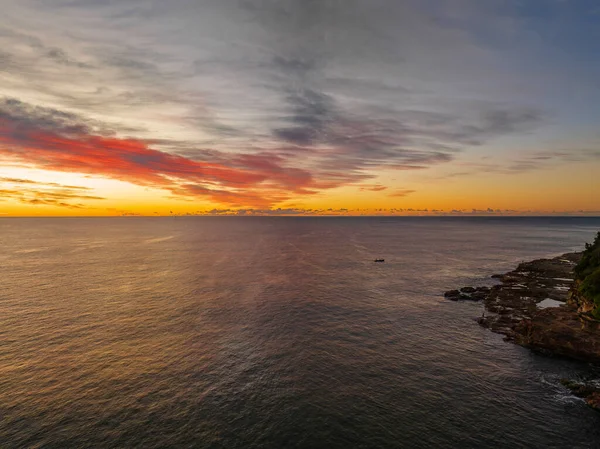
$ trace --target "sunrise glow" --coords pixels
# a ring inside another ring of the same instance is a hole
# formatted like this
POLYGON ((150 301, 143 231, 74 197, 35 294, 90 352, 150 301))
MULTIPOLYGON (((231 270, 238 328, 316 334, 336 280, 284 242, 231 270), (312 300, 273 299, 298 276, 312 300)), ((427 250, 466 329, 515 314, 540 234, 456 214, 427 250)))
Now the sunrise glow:
POLYGON ((132 8, 118 3, 88 2, 79 6, 66 2, 49 2, 35 6, 23 1, 4 5, 0 38, 0 212, 3 216, 208 215, 414 215, 490 214, 497 215, 600 214, 600 135, 598 131, 600 104, 598 46, 597 12, 578 2, 551 2, 537 8, 500 2, 459 3, 443 8, 429 8, 422 2, 400 2, 384 10, 365 4, 346 11, 343 2, 324 2, 304 8, 299 3, 283 13, 284 5, 208 2, 201 13, 147 2, 132 8), (361 26, 351 17, 364 17, 361 26))

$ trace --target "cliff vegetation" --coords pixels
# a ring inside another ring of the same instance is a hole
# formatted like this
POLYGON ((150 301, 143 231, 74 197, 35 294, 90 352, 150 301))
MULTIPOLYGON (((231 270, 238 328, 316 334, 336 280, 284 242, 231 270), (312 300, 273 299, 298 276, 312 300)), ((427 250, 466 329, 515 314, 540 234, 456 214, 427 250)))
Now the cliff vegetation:
POLYGON ((596 319, 600 319, 600 233, 599 231, 593 243, 587 244, 580 261, 576 266, 574 270, 576 278, 577 284, 576 288, 579 298, 580 311, 589 313, 596 319))

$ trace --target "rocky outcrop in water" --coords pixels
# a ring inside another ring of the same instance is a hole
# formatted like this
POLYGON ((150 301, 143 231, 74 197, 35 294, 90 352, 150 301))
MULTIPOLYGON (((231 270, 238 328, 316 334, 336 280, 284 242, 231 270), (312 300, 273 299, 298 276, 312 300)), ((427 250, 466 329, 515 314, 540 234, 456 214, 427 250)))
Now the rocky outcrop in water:
POLYGON ((561 384, 571 391, 576 396, 584 399, 588 405, 598 411, 600 411, 600 386, 597 381, 585 382, 577 381, 566 379, 561 379, 561 384))
POLYGON ((566 304, 568 297, 568 293, 574 281, 572 271, 581 256, 577 253, 571 253, 552 259, 541 259, 522 263, 514 270, 504 274, 496 274, 491 277, 498 280, 502 283, 489 287, 464 287, 459 290, 452 290, 445 293, 445 297, 452 300, 480 300, 484 302, 486 313, 477 321, 482 325, 496 332, 504 334, 509 338, 514 338, 514 327, 524 320, 531 320, 538 311, 547 304, 555 305, 559 303, 566 304))
POLYGON ((464 287, 459 290, 453 290, 447 291, 444 295, 446 298, 455 301, 464 300, 468 300, 477 301, 485 299, 489 295, 490 291, 490 287, 464 287))
POLYGON ((519 264, 516 269, 504 274, 491 276, 502 283, 488 288, 476 287, 464 287, 459 290, 452 290, 445 293, 445 297, 452 300, 482 300, 486 310, 478 320, 479 324, 505 336, 507 340, 544 353, 562 356, 600 364, 600 332, 599 323, 588 314, 584 313, 581 304, 586 304, 578 295, 573 270, 581 258, 581 253, 569 253, 552 259, 540 259, 519 264))
POLYGON ((492 330, 506 335, 509 340, 515 337, 516 326, 523 321, 532 320, 545 307, 566 304, 568 297, 568 293, 574 281, 572 271, 580 257, 578 253, 570 253, 551 259, 540 259, 519 264, 515 270, 495 277, 502 283, 492 288, 490 295, 484 299, 484 302, 488 315, 479 320, 480 324, 492 330))
MULTIPOLYGON (((450 300, 482 300, 486 309, 478 320, 479 324, 505 336, 507 340, 540 352, 600 364, 600 284, 600 232, 593 245, 587 245, 583 253, 570 253, 550 259, 540 259, 522 263, 513 271, 491 277, 499 280, 500 284, 490 287, 464 287, 459 290, 450 290, 443 295, 450 300)), ((582 382, 563 379, 562 383, 576 395, 585 399, 587 404, 600 412, 600 381, 582 382)))

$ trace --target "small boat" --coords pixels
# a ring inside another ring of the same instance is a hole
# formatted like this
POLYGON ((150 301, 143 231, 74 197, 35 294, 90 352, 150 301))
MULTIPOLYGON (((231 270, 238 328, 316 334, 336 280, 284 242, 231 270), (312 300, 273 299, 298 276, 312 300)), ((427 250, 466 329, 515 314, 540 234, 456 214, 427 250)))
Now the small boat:
POLYGON ((378 258, 373 261, 375 262, 385 262, 385 259, 381 258, 378 258))

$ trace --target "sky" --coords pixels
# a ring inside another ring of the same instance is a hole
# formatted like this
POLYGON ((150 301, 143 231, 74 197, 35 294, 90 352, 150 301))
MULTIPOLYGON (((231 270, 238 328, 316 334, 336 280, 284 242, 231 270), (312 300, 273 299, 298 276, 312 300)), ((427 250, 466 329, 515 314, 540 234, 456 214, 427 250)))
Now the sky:
POLYGON ((600 3, 593 0, 21 0, 0 1, 0 216, 228 214, 248 215, 559 214, 600 215, 600 3))

